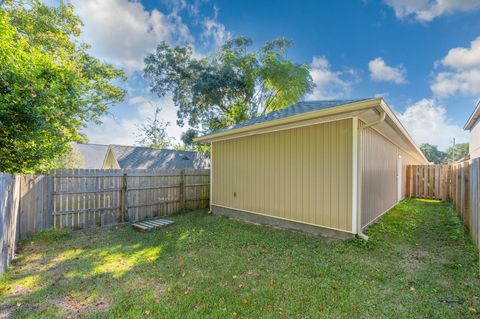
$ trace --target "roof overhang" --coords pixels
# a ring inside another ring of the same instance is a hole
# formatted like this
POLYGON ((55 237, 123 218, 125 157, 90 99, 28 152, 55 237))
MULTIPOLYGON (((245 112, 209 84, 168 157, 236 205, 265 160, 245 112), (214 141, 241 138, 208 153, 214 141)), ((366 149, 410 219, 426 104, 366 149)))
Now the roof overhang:
POLYGON ((478 121, 480 117, 480 99, 473 112, 469 118, 467 122, 464 127, 464 130, 471 130, 475 125, 478 121))
POLYGON ((370 127, 383 136, 392 143, 414 158, 421 162, 428 163, 428 160, 416 144, 406 129, 389 106, 388 107, 387 103, 382 99, 378 108, 371 108, 363 111, 358 117, 362 121, 367 124, 378 119, 380 115, 380 111, 384 111, 386 115, 384 121, 372 127, 370 127))
POLYGON ((333 121, 356 117, 366 123, 376 120, 382 109, 386 114, 385 122, 373 127, 380 133, 392 142, 419 160, 428 163, 428 161, 394 113, 382 98, 376 98, 333 107, 280 119, 237 128, 199 137, 194 140, 198 142, 213 142, 272 132, 333 121))
POLYGON ((221 139, 230 138, 235 138, 240 137, 239 134, 249 132, 251 133, 246 135, 260 134, 256 131, 267 128, 287 124, 299 123, 303 121, 334 115, 343 114, 354 111, 371 108, 379 105, 382 98, 373 99, 341 105, 329 108, 297 115, 280 119, 251 125, 228 130, 203 136, 195 138, 194 141, 199 142, 213 142, 221 139))

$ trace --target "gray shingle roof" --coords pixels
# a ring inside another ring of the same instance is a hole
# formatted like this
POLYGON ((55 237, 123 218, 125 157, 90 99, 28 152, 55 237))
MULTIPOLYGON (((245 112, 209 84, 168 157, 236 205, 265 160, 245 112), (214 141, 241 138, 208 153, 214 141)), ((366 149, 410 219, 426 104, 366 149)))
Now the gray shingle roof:
POLYGON ((102 169, 103 165, 107 150, 108 150, 108 145, 94 144, 77 144, 75 143, 71 146, 82 155, 82 168, 93 169, 102 169))
POLYGON ((355 99, 333 100, 311 101, 305 101, 299 102, 287 107, 280 110, 269 113, 263 116, 256 117, 246 121, 237 124, 228 128, 223 129, 212 132, 208 135, 219 133, 221 132, 262 123, 281 119, 291 117, 297 115, 313 112, 325 109, 334 107, 358 102, 362 101, 369 100, 369 98, 365 99, 355 99))
POLYGON ((155 169, 180 169, 184 168, 205 169, 210 168, 210 161, 206 154, 188 151, 182 151, 133 146, 111 145, 112 151, 119 164, 120 168, 127 168, 146 169, 150 168, 155 169))

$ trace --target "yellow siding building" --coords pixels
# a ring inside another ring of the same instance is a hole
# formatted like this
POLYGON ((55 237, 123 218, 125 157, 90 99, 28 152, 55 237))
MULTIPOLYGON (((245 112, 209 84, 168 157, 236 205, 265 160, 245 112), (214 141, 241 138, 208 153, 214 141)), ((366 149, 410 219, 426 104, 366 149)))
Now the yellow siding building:
POLYGON ((339 237, 349 237, 355 234, 361 234, 362 230, 404 197, 405 167, 409 164, 428 164, 426 159, 382 98, 362 100, 302 102, 264 116, 240 124, 230 129, 217 132, 198 138, 198 141, 211 142, 211 211, 215 214, 317 234, 339 237))
POLYGON ((471 159, 480 157, 480 101, 476 107, 474 111, 467 122, 464 128, 470 132, 469 154, 471 159))

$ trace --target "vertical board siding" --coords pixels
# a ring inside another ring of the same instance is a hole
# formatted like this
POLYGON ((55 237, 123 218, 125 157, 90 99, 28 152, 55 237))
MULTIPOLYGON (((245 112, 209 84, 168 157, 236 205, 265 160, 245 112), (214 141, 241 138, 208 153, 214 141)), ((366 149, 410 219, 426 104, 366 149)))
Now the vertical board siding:
MULTIPOLYGON (((369 225, 398 202, 398 192, 397 175, 401 173, 402 179, 405 181, 408 164, 420 164, 405 152, 372 128, 367 128, 361 131, 362 165, 362 208, 362 227, 369 225), (399 156, 401 156, 402 164, 402 172, 398 171, 398 164, 399 156)), ((402 182, 402 199, 406 193, 406 183, 402 182)), ((359 127, 364 124, 360 120, 359 127)))
POLYGON ((250 136, 229 140, 214 142, 213 163, 213 183, 212 205, 216 205, 342 230, 351 232, 352 210, 352 119, 338 121, 250 136))
POLYGON ((6 269, 6 268, 14 256, 18 234, 17 229, 18 217, 19 193, 20 181, 18 177, 13 175, 0 173, 0 276, 6 269))

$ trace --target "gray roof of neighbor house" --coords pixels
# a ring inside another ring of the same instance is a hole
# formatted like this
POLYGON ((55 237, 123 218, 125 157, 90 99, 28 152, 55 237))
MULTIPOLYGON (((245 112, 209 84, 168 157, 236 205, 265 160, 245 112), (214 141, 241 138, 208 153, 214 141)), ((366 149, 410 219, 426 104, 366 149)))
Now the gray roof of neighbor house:
POLYGON ((307 113, 321 110, 338 106, 343 105, 369 100, 368 98, 366 99, 354 99, 334 100, 312 101, 305 101, 299 102, 285 108, 275 111, 269 113, 265 115, 253 118, 249 120, 242 122, 230 127, 212 132, 208 135, 216 134, 221 132, 262 123, 272 121, 307 113))
POLYGON ((82 155, 83 159, 82 168, 91 169, 102 169, 104 161, 109 145, 93 144, 77 144, 75 143, 71 146, 76 150, 82 155))
POLYGON ((207 155, 198 152, 171 150, 132 146, 111 145, 111 149, 120 167, 121 168, 152 169, 180 169, 184 168, 205 169, 210 168, 210 161, 207 155))

